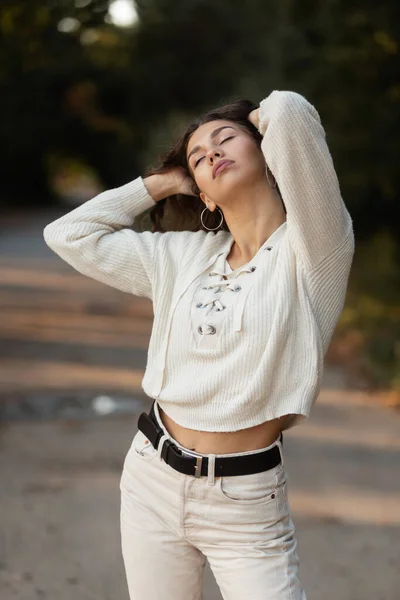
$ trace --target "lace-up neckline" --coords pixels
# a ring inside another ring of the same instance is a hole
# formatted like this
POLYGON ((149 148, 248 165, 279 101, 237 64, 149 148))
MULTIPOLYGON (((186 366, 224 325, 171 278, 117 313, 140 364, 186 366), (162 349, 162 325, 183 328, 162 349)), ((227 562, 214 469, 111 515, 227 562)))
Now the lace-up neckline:
POLYGON ((210 292, 202 300, 196 304, 196 307, 204 311, 203 315, 205 322, 198 328, 198 332, 202 335, 211 335, 216 333, 215 323, 207 322, 212 320, 212 315, 216 312, 221 312, 227 308, 224 298, 226 293, 240 293, 234 307, 234 331, 241 331, 242 317, 246 299, 251 287, 251 282, 247 282, 243 290, 242 288, 241 281, 245 275, 248 276, 256 271, 257 266, 251 265, 244 265, 237 269, 228 271, 229 267, 224 254, 218 257, 216 265, 208 274, 209 280, 201 289, 210 292))
MULTIPOLYGON (((252 282, 247 280, 243 290, 238 280, 243 280, 244 275, 248 276, 256 271, 257 266, 251 263, 259 261, 261 255, 264 250, 271 251, 273 246, 267 245, 276 232, 274 232, 249 262, 236 269, 232 269, 227 260, 231 246, 217 257, 216 266, 207 275, 213 279, 200 289, 210 291, 209 295, 196 304, 196 308, 206 311, 201 315, 205 318, 209 317, 216 312, 220 312, 226 309, 223 299, 226 292, 240 293, 234 307, 234 317, 233 328, 235 332, 241 331, 242 325, 242 319, 247 297, 252 286, 252 282), (215 294, 219 294, 218 298, 215 294)), ((198 332, 202 335, 214 335, 217 331, 215 324, 206 322, 198 327, 198 332)), ((286 222, 278 228, 282 229, 286 222)))
POLYGON ((210 307, 206 314, 207 315, 211 312, 215 304, 217 311, 225 309, 223 308, 220 298, 215 298, 215 294, 219 292, 223 293, 228 291, 233 292, 240 292, 242 289, 238 282, 239 277, 244 275, 247 273, 253 273, 256 269, 255 265, 249 268, 242 267, 239 272, 233 271, 227 274, 224 269, 215 269, 209 273, 209 277, 213 278, 208 285, 203 287, 202 289, 213 290, 213 295, 211 295, 206 299, 202 301, 202 307, 210 307), (234 277, 229 277, 232 273, 234 277))

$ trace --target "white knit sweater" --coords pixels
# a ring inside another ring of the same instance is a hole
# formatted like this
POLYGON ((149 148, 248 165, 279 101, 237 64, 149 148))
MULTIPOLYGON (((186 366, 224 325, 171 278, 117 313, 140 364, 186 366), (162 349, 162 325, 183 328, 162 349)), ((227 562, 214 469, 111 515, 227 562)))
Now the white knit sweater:
POLYGON ((343 202, 333 163, 318 112, 303 96, 291 91, 274 91, 259 104, 259 131, 263 135, 262 148, 266 161, 278 183, 287 211, 287 219, 263 245, 248 265, 230 274, 230 284, 223 277, 233 238, 229 232, 135 232, 130 229, 136 216, 155 205, 140 177, 125 185, 103 192, 45 227, 45 242, 62 258, 80 272, 122 291, 153 300, 154 318, 142 388, 148 396, 157 400, 164 411, 179 425, 198 430, 226 432, 247 428, 286 414, 293 415, 288 428, 307 418, 319 392, 325 353, 343 307, 354 249, 352 220, 343 202), (210 290, 202 290, 209 283, 213 283, 210 290))

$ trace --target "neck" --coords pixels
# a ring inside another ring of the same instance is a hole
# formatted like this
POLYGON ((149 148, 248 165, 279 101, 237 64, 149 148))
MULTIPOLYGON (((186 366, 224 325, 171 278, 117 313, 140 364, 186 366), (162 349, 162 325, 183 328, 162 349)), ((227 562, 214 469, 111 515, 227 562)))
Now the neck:
POLYGON ((286 221, 286 215, 278 192, 267 183, 263 182, 254 185, 250 190, 247 185, 245 192, 236 194, 234 200, 230 199, 229 206, 220 205, 226 222, 234 239, 229 258, 235 258, 244 262, 249 262, 275 230, 286 221))

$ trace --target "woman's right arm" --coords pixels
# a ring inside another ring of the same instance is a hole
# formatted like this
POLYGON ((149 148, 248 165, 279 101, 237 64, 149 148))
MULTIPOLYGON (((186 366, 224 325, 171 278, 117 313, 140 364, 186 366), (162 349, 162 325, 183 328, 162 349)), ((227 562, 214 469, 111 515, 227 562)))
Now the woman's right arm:
POLYGON ((155 255, 157 243, 162 233, 146 231, 138 233, 130 229, 139 214, 154 206, 156 202, 178 191, 179 178, 176 173, 152 175, 144 179, 140 177, 120 187, 105 191, 46 226, 43 233, 47 245, 57 254, 80 273, 125 292, 152 299, 152 286, 155 255))

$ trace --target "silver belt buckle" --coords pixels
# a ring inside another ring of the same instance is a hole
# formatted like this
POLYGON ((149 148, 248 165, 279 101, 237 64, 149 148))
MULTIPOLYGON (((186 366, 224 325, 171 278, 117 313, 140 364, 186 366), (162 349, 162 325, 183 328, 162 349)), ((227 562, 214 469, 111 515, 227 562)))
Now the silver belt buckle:
POLYGON ((196 457, 196 464, 194 468, 195 468, 195 477, 198 478, 201 476, 201 470, 203 457, 199 456, 201 457, 196 457))

